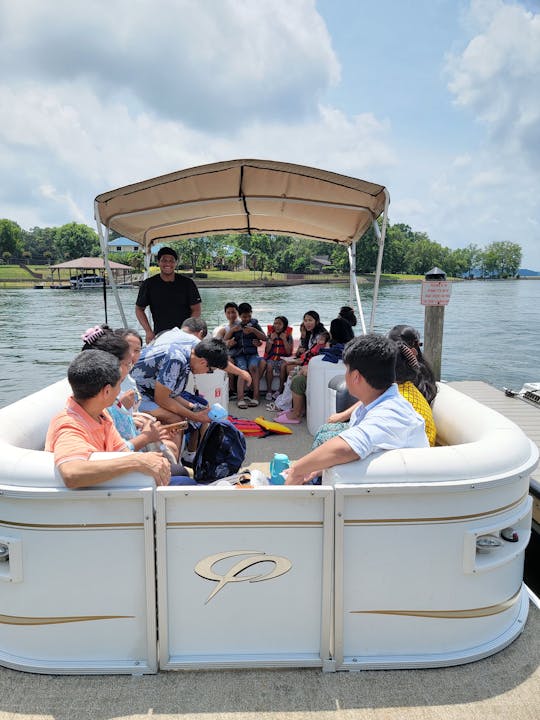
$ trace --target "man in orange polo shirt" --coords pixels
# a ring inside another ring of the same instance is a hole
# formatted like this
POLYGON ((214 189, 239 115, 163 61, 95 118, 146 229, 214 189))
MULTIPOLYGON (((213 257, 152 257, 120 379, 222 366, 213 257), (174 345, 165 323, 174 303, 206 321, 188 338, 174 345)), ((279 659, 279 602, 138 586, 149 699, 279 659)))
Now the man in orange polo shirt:
POLYGON ((160 452, 135 453, 117 431, 106 409, 115 401, 120 385, 120 370, 118 358, 98 349, 84 351, 75 357, 68 369, 68 379, 74 395, 68 399, 65 409, 51 420, 44 449, 54 453, 55 464, 66 486, 72 488, 92 486, 129 472, 139 472, 151 476, 158 485, 167 485, 170 480, 170 465, 160 452), (122 452, 120 456, 111 459, 92 461, 90 456, 96 452, 122 452))

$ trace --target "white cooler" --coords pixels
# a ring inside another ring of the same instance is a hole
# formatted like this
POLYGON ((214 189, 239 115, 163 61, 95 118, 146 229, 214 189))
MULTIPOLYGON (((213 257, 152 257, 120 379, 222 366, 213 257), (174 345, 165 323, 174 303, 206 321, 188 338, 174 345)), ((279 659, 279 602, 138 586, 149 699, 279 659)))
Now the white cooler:
POLYGON ((311 435, 315 435, 321 425, 325 423, 328 417, 333 411, 330 405, 330 393, 328 388, 328 384, 331 379, 337 375, 345 375, 345 365, 341 360, 337 363, 325 362, 321 356, 316 356, 310 360, 308 368, 306 397, 307 413, 307 424, 308 430, 311 435))
POLYGON ((216 368, 213 372, 205 374, 196 374, 190 373, 189 379, 185 389, 189 392, 194 393, 196 389, 207 400, 210 405, 218 403, 228 411, 229 397, 229 382, 227 372, 216 368))

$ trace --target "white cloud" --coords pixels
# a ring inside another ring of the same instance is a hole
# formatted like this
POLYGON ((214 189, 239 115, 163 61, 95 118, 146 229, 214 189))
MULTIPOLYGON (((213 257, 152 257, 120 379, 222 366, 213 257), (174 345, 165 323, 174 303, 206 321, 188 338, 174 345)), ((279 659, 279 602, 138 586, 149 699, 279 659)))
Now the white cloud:
POLYGON ((77 83, 85 85, 102 98, 120 98, 131 107, 198 127, 230 130, 249 119, 282 119, 313 114, 322 93, 339 79, 340 68, 325 26, 312 0, 207 0, 201 3, 188 0, 90 0, 84 3, 62 0, 49 3, 38 0, 21 0, 4 6, 0 16, 0 61, 18 85, 28 77, 47 83, 77 83))
MULTIPOLYGON (((447 58, 448 87, 458 105, 485 130, 479 144, 471 147, 440 168, 429 189, 424 216, 431 238, 453 247, 473 242, 483 245, 499 240, 512 240, 520 243, 524 250, 525 263, 537 267, 540 262, 538 239, 531 225, 527 233, 521 231, 525 217, 540 219, 540 206, 536 190, 540 177, 540 93, 535 91, 540 85, 540 15, 526 10, 522 4, 497 0, 472 0, 466 22, 473 35, 462 52, 447 58)), ((422 222, 420 217, 412 217, 413 221, 422 222)))
POLYGON ((57 192, 56 188, 50 185, 43 185, 38 189, 43 198, 57 202, 62 208, 64 212, 78 222, 85 222, 85 214, 77 205, 69 193, 62 194, 57 192))
POLYGON ((451 77, 448 87, 454 95, 456 103, 471 111, 487 128, 491 142, 496 143, 498 152, 509 153, 534 169, 538 169, 540 157, 540 44, 540 15, 529 12, 521 5, 504 3, 499 0, 478 0, 472 3, 471 16, 475 23, 483 23, 484 27, 469 43, 461 55, 449 57, 448 70, 451 77))
POLYGON ((466 153, 458 156, 454 158, 453 163, 452 163, 454 167, 464 167, 470 165, 472 159, 470 154, 466 153))
MULTIPOLYGON (((540 154, 538 85, 538 18, 519 5, 492 0, 474 1, 468 17, 470 42, 447 62, 449 86, 459 108, 486 129, 483 145, 444 148, 444 121, 438 126, 436 143, 427 135, 425 147, 398 140, 404 126, 400 117, 369 112, 370 87, 355 86, 366 110, 356 115, 328 103, 328 88, 339 81, 340 65, 326 27, 313 0, 136 0, 89 0, 85 2, 20 0, 0 5, 0 63, 11 70, 0 78, 0 107, 9 108, 0 121, 0 167, 5 181, 0 187, 2 213, 25 227, 62 224, 74 220, 92 223, 94 195, 111 188, 189 166, 238 157, 263 157, 317 166, 387 184, 392 195, 391 220, 428 232, 434 240, 452 246, 503 239, 526 217, 530 236, 519 240, 533 244, 534 223, 540 220, 537 193, 540 154)), ((415 105, 421 113, 426 97, 417 97, 415 105)))
POLYGON ((0 144, 4 149, 3 165, 6 171, 17 176, 17 186, 7 185, 0 189, 0 199, 4 208, 11 207, 14 219, 29 215, 26 205, 36 203, 36 208, 31 225, 79 219, 84 207, 89 222, 92 216, 92 199, 97 194, 111 188, 185 167, 236 157, 263 157, 319 166, 353 175, 371 177, 383 167, 392 165, 396 160, 389 146, 390 128, 369 113, 350 118, 335 108, 320 105, 312 118, 286 122, 246 122, 232 134, 219 135, 206 129, 195 129, 183 123, 155 117, 143 112, 134 113, 117 101, 101 101, 87 88, 72 84, 56 85, 54 92, 34 85, 18 90, 0 87, 0 104, 13 108, 10 117, 0 128, 0 144), (30 160, 28 164, 20 162, 26 155, 30 160), (46 193, 42 188, 55 188, 46 193))

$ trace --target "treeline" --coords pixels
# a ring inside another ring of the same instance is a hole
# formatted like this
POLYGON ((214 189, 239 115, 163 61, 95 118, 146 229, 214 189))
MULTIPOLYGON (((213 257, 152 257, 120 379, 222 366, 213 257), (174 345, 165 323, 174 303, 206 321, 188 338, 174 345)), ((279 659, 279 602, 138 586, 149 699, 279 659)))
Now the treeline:
MULTIPOLYGON (((218 235, 167 243, 177 250, 181 266, 194 272, 210 268, 236 270, 244 265, 259 274, 288 273, 301 274, 321 271, 328 274, 343 274, 348 272, 349 264, 346 248, 312 240, 299 240, 279 235, 256 234, 252 235, 218 235)), ((406 224, 388 224, 382 267, 384 273, 421 275, 436 265, 449 275, 456 277, 469 276, 514 277, 521 266, 522 252, 519 244, 511 242, 493 242, 483 249, 472 243, 463 248, 451 249, 432 241, 426 233, 414 231, 406 224)), ((84 256, 99 256, 100 250, 97 233, 88 226, 72 222, 60 227, 23 229, 14 221, 0 219, 0 258, 6 263, 20 258, 24 262, 52 264, 84 256)), ((378 247, 372 228, 357 244, 356 271, 360 273, 371 273, 375 271, 378 247)), ((111 254, 112 258, 141 270, 143 266, 142 254, 135 252, 111 254)), ((110 239, 117 238, 113 232, 110 239)))
POLYGON ((15 259, 37 263, 43 262, 52 264, 86 256, 93 257, 100 255, 100 247, 97 233, 86 225, 72 222, 59 227, 35 227, 30 230, 24 230, 14 221, 3 219, 0 222, 0 256, 5 263, 15 259))

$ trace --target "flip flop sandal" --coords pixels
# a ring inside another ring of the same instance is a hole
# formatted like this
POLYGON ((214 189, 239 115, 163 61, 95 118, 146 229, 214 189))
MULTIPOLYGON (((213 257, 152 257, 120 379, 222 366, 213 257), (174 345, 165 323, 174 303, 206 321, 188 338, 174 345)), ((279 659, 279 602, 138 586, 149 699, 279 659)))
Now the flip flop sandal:
POLYGON ((237 401, 237 407, 240 409, 246 409, 249 407, 248 402, 244 399, 240 399, 242 400, 237 401))
POLYGON ((271 403, 266 404, 266 409, 269 411, 274 412, 278 410, 278 409, 275 404, 275 402, 269 402, 271 403))
POLYGON ((286 413, 286 411, 279 416, 278 415, 275 419, 276 422, 284 424, 300 424, 301 420, 299 419, 289 418, 286 413))
POLYGON ((250 398, 247 400, 249 408, 250 407, 257 407, 259 404, 259 400, 253 399, 254 398, 250 398))

